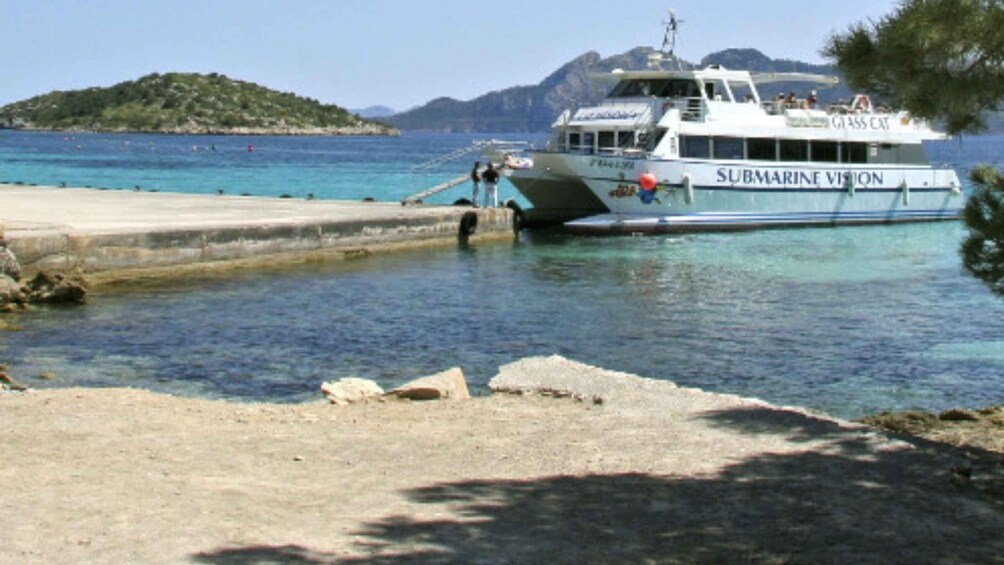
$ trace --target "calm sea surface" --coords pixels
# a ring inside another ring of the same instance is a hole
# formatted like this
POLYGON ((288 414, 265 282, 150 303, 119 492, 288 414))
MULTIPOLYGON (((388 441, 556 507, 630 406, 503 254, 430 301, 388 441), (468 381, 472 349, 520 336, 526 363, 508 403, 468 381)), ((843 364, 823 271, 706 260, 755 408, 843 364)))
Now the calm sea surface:
MULTIPOLYGON (((30 386, 132 386, 186 395, 243 400, 297 401, 318 398, 320 382, 350 376, 371 377, 387 387, 452 366, 460 366, 481 392, 499 366, 525 356, 558 354, 592 364, 715 391, 755 396, 777 403, 802 405, 849 417, 884 409, 977 406, 1004 402, 1004 302, 962 271, 957 250, 964 228, 953 223, 622 238, 575 237, 558 232, 524 233, 518 242, 400 253, 322 266, 93 294, 87 307, 37 310, 6 316, 24 331, 0 333, 0 360, 30 386)), ((393 200, 467 171, 476 154, 423 175, 408 171, 413 165, 467 145, 479 136, 428 134, 389 138, 202 137, 0 132, 0 181, 168 191, 304 197, 393 200)), ((1004 138, 974 137, 931 145, 932 160, 965 172, 979 162, 1003 166, 1004 138)), ((468 195, 466 185, 437 198, 444 203, 468 195)), ((502 198, 515 197, 515 189, 504 184, 502 198)))

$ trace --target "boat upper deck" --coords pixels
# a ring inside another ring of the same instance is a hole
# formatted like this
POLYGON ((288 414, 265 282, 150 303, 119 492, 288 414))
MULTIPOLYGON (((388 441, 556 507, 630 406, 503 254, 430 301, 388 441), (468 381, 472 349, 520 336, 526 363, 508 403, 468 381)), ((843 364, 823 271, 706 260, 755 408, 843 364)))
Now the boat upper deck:
POLYGON ((566 111, 555 123, 555 127, 619 134, 626 132, 660 129, 683 135, 731 135, 887 143, 917 144, 924 140, 945 139, 944 135, 932 130, 926 121, 885 108, 875 107, 867 96, 859 95, 845 103, 820 105, 813 91, 801 97, 794 92, 764 101, 757 88, 758 84, 799 82, 814 85, 834 85, 837 78, 800 73, 775 73, 753 74, 714 66, 699 70, 674 70, 614 71, 608 75, 618 81, 601 105, 566 111))

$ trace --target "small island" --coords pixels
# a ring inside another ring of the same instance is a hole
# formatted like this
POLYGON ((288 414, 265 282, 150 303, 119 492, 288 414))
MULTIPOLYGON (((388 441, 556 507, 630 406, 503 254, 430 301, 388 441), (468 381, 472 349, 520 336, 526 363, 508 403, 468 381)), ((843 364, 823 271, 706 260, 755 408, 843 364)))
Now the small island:
POLYGON ((0 107, 0 127, 33 130, 195 134, 263 135, 399 135, 397 129, 382 123, 362 118, 341 107, 288 93, 275 91, 253 83, 231 79, 221 74, 170 73, 164 74, 153 73, 134 81, 126 81, 107 88, 97 87, 72 91, 57 91, 0 107))

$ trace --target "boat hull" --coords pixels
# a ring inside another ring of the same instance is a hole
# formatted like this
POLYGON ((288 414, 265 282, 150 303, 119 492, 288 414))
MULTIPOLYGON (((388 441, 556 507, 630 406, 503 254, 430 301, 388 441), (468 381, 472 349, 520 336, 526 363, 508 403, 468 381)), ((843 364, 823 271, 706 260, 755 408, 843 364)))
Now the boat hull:
POLYGON ((569 166, 570 162, 561 155, 553 153, 533 153, 533 168, 513 170, 509 176, 509 180, 531 204, 532 208, 525 211, 524 225, 555 225, 581 218, 609 212, 608 208, 594 193, 582 178, 569 166))
POLYGON ((784 227, 930 221, 957 219, 965 203, 955 171, 924 166, 880 166, 872 165, 781 163, 774 162, 657 160, 553 153, 548 161, 571 183, 576 180, 586 187, 606 210, 566 221, 565 225, 572 231, 606 233, 711 231, 784 227), (649 176, 657 185, 648 191, 641 186, 641 175, 649 176))

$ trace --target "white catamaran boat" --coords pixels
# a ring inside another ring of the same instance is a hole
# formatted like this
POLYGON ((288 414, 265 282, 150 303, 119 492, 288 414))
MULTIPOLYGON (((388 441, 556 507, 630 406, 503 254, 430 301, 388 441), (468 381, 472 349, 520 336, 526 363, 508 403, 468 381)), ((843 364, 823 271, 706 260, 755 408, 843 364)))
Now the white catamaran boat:
MULTIPOLYGON (((859 95, 848 105, 819 108, 812 95, 803 100, 792 96, 763 101, 755 85, 782 82, 836 83, 835 79, 814 75, 774 73, 761 76, 715 66, 700 70, 664 70, 676 58, 664 48, 652 54, 649 71, 613 71, 617 83, 600 105, 565 111, 554 124, 554 136, 545 150, 531 152, 533 167, 511 171, 510 180, 531 203, 537 220, 559 221, 575 231, 607 233, 661 232, 945 220, 958 217, 964 204, 959 178, 953 170, 933 168, 921 142, 946 138, 907 113, 874 108, 867 96, 859 95)), ((666 32, 675 34, 677 22, 672 18, 666 32)))

